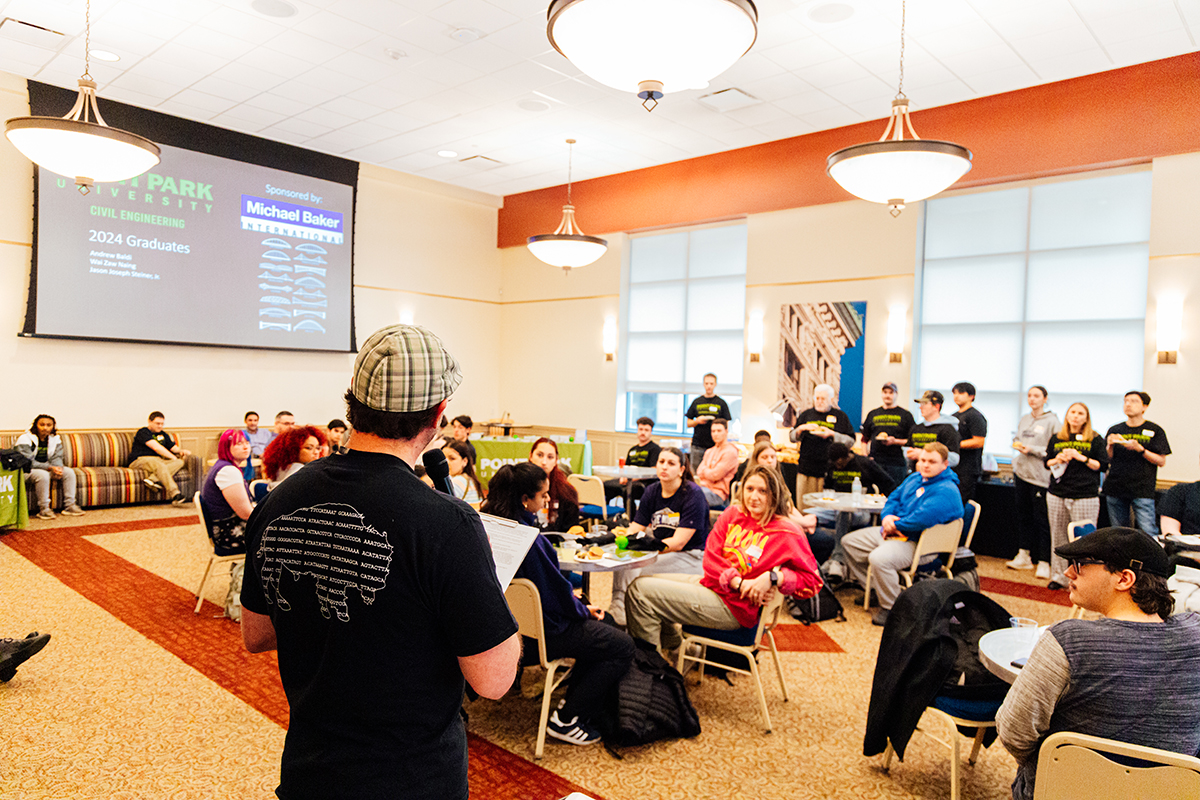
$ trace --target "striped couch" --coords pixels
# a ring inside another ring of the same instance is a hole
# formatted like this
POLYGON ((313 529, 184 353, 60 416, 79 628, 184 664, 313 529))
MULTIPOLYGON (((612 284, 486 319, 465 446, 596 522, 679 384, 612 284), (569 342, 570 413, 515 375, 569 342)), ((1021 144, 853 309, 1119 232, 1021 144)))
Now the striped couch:
MULTIPOLYGON (((60 433, 63 441, 64 465, 74 470, 77 480, 77 501, 81 507, 107 506, 163 501, 163 494, 152 490, 143 483, 144 473, 136 473, 123 465, 128 461, 135 431, 107 433, 60 433)), ((199 488, 203 473, 203 461, 201 456, 193 454, 188 457, 186 465, 174 476, 182 494, 190 498, 199 488)), ((62 507, 61 482, 54 481, 51 502, 55 510, 62 507)), ((19 434, 2 434, 0 438, 0 448, 12 448, 19 434)), ((36 499, 28 486, 30 512, 37 513, 36 499)))

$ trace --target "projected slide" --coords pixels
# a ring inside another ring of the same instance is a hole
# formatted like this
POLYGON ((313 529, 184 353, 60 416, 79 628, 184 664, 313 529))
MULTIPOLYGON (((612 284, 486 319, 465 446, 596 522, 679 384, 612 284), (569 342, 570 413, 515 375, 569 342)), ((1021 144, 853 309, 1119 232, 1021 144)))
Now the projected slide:
POLYGON ((163 145, 161 163, 150 172, 118 184, 98 184, 92 193, 81 197, 72 181, 39 169, 36 334, 144 341, 343 351, 351 350, 351 242, 353 189, 349 186, 163 145))

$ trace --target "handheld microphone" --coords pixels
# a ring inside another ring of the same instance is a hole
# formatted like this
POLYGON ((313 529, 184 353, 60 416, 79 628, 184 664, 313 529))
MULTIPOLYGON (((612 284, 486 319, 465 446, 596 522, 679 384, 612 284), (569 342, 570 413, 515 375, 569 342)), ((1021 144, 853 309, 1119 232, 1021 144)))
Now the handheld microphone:
POLYGON ((455 495, 449 473, 449 467, 445 454, 439 449, 426 451, 422 456, 422 460, 426 473, 433 482, 436 489, 443 493, 453 496, 455 495))

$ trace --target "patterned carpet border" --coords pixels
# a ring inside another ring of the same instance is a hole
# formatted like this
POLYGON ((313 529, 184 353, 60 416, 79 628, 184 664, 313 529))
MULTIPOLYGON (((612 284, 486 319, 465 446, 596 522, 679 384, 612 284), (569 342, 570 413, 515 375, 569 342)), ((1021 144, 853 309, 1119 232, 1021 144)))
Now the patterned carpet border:
MULTIPOLYGON (((198 616, 194 612, 194 594, 82 538, 91 535, 200 524, 196 516, 187 516, 20 531, 5 535, 0 541, 41 569, 285 728, 289 718, 289 706, 279 679, 276 654, 249 654, 242 645, 240 626, 226 619, 213 619, 222 610, 207 601, 198 616)), ((499 800, 551 800, 575 792, 593 793, 474 734, 468 734, 470 791, 473 796, 499 800)))
POLYGON ((781 652, 813 652, 842 653, 846 652, 818 625, 787 624, 777 626, 773 631, 776 647, 781 652))
POLYGON ((1027 599, 1060 606, 1072 606, 1068 592, 1050 589, 1043 586, 982 576, 980 577, 981 591, 1027 599))

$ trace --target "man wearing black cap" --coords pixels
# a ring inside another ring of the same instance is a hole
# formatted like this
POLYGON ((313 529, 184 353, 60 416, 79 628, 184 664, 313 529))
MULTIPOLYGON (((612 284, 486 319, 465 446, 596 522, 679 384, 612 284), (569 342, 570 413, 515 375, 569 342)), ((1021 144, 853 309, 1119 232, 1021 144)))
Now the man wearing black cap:
POLYGON ((1085 609, 1102 614, 1100 620, 1067 619, 1052 626, 1041 636, 996 716, 999 738, 1020 764, 1012 789, 1014 800, 1033 798, 1038 749, 1046 737, 1055 732, 1070 731, 1192 755, 1200 749, 1200 616, 1190 613, 1171 616, 1174 604, 1166 580, 1169 569, 1166 553, 1149 535, 1130 528, 1107 528, 1090 533, 1054 551, 1069 561, 1070 600, 1085 609))
POLYGON ((248 520, 246 573, 242 591, 244 643, 252 653, 278 649, 281 679, 290 705, 291 718, 282 758, 278 798, 467 798, 467 742, 460 711, 465 679, 478 694, 498 700, 514 682, 520 645, 479 516, 465 503, 427 488, 413 472, 412 465, 436 434, 447 400, 463 379, 458 364, 435 335, 423 328, 396 324, 375 332, 356 357, 351 387, 345 396, 352 432, 345 452, 312 462, 306 471, 273 490, 248 520))
POLYGON ((945 397, 937 390, 926 390, 921 397, 913 400, 919 404, 920 417, 915 423, 909 434, 908 446, 905 455, 910 467, 914 472, 922 449, 931 442, 939 442, 949 450, 948 464, 952 469, 960 463, 960 441, 958 419, 941 413, 945 397))
POLYGON ((907 477, 908 467, 903 449, 914 423, 914 417, 907 409, 897 406, 898 388, 894 382, 887 382, 882 387, 882 405, 867 414, 860 430, 863 443, 869 444, 869 456, 890 475, 895 486, 907 477))

